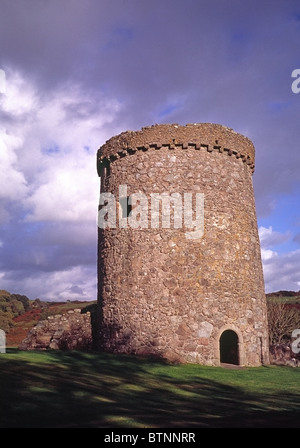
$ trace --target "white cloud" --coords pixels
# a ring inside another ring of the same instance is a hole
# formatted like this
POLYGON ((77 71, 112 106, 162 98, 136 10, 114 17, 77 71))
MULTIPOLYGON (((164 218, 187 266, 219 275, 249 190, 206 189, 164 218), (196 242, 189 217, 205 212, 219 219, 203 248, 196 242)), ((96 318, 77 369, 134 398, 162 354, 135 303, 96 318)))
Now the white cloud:
POLYGON ((297 290, 299 285, 300 271, 300 250, 291 251, 286 253, 279 253, 271 249, 273 246, 278 245, 286 241, 290 238, 290 231, 283 234, 273 230, 272 226, 266 228, 261 226, 259 229, 259 234, 261 242, 261 252, 266 292, 274 292, 280 290, 297 290))
POLYGON ((281 244, 287 241, 291 236, 290 232, 287 232, 284 234, 281 233, 273 230, 272 226, 267 227, 260 226, 259 229, 259 234, 261 245, 263 248, 270 247, 281 244))
POLYGON ((33 274, 19 280, 15 277, 9 276, 5 273, 0 272, 1 288, 14 293, 22 293, 33 299, 38 297, 42 300, 56 301, 77 300, 83 300, 85 301, 96 300, 97 295, 96 288, 96 270, 89 267, 79 266, 75 266, 68 269, 52 272, 44 272, 38 274, 33 274), (83 295, 78 293, 80 289, 84 291, 83 295), (32 297, 32 291, 35 291, 35 297, 32 297))
POLYGON ((106 126, 113 121, 120 108, 119 102, 114 99, 107 98, 98 92, 92 97, 75 85, 67 84, 46 96, 44 92, 37 91, 32 84, 19 74, 8 71, 6 94, 0 97, 0 223, 10 222, 10 230, 0 229, 9 239, 17 228, 17 244, 1 238, 0 244, 1 250, 8 250, 6 242, 11 246, 10 252, 5 259, 1 258, 1 287, 13 292, 20 292, 32 298, 33 290, 35 296, 47 300, 62 300, 75 299, 94 300, 96 296, 96 284, 97 206, 99 198, 99 180, 96 169, 96 151, 111 135, 106 126))
POLYGON ((70 84, 65 85, 48 96, 40 94, 19 73, 11 73, 7 80, 7 91, 0 103, 0 113, 4 114, 3 126, 0 130, 0 162, 1 166, 0 187, 0 197, 21 202, 29 221, 49 220, 64 221, 89 220, 96 216, 99 190, 99 182, 96 171, 96 150, 108 137, 105 133, 104 127, 113 120, 120 107, 119 101, 109 99, 100 94, 98 99, 89 97, 88 92, 82 92, 78 86, 70 84))
POLYGON ((277 254, 276 252, 268 251, 270 252, 268 257, 263 259, 263 266, 266 292, 272 292, 280 290, 298 290, 300 275, 300 250, 296 250, 285 254, 277 254))
POLYGON ((1 108, 5 113, 11 116, 16 120, 29 113, 37 107, 38 101, 33 85, 25 80, 18 72, 14 71, 9 73, 9 79, 6 80, 6 88, 5 93, 2 97, 1 108))
POLYGON ((261 253, 262 259, 263 262, 269 260, 278 256, 277 252, 273 251, 269 249, 261 249, 261 253))
POLYGON ((7 133, 0 129, 0 166, 1 170, 0 181, 0 199, 23 199, 27 189, 25 175, 19 170, 18 163, 17 150, 22 144, 22 140, 16 136, 7 133))
POLYGON ((95 168, 95 155, 86 154, 83 149, 77 156, 73 154, 58 156, 48 161, 47 169, 44 175, 44 182, 41 177, 40 183, 26 201, 26 205, 32 210, 26 219, 29 221, 79 221, 92 220, 94 215, 96 218, 99 189, 99 182, 95 168))

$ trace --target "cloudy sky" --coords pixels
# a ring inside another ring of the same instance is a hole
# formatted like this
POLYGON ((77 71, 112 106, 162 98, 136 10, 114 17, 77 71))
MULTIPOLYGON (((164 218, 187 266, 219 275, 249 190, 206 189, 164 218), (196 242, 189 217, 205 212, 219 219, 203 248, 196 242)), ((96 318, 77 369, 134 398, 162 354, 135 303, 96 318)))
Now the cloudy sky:
POLYGON ((95 160, 97 149, 110 137, 126 130, 136 130, 155 123, 171 123, 210 122, 223 124, 249 137, 256 147, 256 169, 253 177, 261 242, 266 292, 281 290, 300 290, 300 101, 300 70, 298 87, 296 69, 300 69, 300 0, 0 0, 0 289, 46 300, 94 300, 96 296, 96 264, 97 208, 99 189, 95 160))

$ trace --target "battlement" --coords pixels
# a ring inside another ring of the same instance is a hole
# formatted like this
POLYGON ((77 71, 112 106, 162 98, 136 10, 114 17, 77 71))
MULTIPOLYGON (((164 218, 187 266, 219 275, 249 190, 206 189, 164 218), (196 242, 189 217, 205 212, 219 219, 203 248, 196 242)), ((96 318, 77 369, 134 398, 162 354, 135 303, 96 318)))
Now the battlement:
POLYGON ((203 123, 196 123, 194 124, 188 124, 184 126, 176 124, 162 124, 145 127, 138 131, 127 131, 113 137, 100 147, 97 154, 97 160, 98 174, 100 175, 102 165, 107 160, 112 161, 137 152, 138 151, 159 150, 164 147, 172 150, 179 149, 186 150, 190 149, 199 150, 205 150, 209 152, 215 151, 239 158, 250 167, 251 172, 254 173, 255 153, 255 149, 253 144, 250 139, 236 132, 232 129, 219 124, 203 123))

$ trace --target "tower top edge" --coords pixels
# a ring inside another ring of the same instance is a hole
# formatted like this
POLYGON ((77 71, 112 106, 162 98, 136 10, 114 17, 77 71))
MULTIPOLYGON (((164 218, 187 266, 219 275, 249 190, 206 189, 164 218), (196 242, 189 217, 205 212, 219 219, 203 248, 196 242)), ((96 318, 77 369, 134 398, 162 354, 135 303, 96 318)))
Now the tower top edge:
POLYGON ((241 154, 250 159, 253 164, 255 159, 255 149, 251 140, 247 137, 224 125, 213 123, 189 123, 185 125, 174 124, 156 124, 144 127, 137 131, 128 130, 110 138, 98 149, 98 156, 104 157, 108 157, 120 151, 130 148, 134 149, 145 146, 149 146, 157 144, 163 146, 167 144, 198 144, 216 147, 221 147, 241 154))

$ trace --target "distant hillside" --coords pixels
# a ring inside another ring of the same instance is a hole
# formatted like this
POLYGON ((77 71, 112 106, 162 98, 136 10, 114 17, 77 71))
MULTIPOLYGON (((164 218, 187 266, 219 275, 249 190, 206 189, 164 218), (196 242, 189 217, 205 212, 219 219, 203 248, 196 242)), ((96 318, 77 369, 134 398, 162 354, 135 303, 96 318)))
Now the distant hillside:
POLYGON ((93 301, 82 301, 52 302, 41 301, 40 299, 31 300, 26 296, 18 294, 12 294, 4 290, 0 290, 0 328, 6 332, 6 344, 11 347, 18 346, 26 336, 29 330, 41 320, 46 319, 49 315, 62 314, 70 310, 77 308, 83 309, 92 307, 97 302, 93 301))
POLYGON ((300 289, 297 293, 297 291, 293 291, 281 290, 279 291, 265 294, 268 296, 273 296, 290 297, 299 297, 300 299, 300 289))
POLYGON ((283 290, 275 292, 269 293, 266 294, 267 300, 270 300, 275 299, 281 302, 283 302, 287 304, 300 304, 300 291, 296 292, 297 291, 290 291, 283 290))

